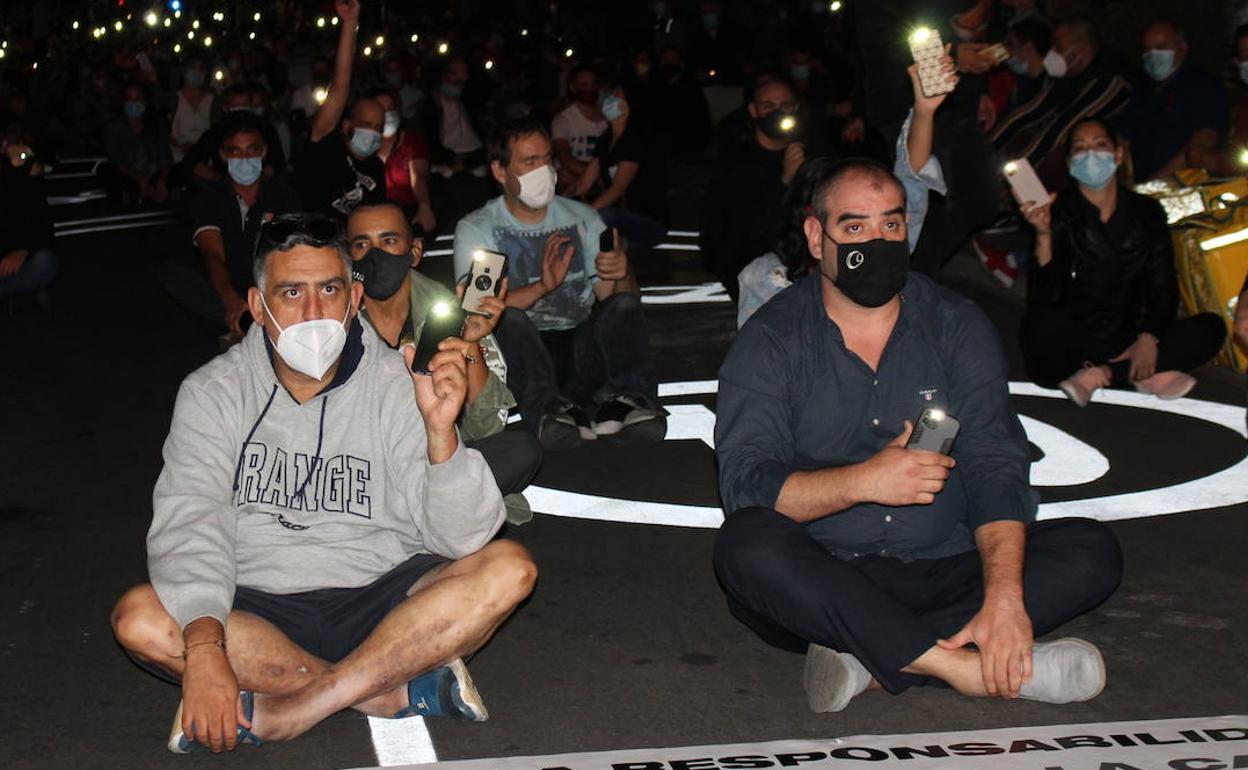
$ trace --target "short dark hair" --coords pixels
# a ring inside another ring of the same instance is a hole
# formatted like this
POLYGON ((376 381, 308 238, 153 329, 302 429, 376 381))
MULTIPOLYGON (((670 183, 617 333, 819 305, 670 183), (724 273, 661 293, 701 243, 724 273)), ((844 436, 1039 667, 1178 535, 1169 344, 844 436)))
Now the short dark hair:
POLYGON ((809 271, 813 261, 805 238, 804 225, 806 218, 814 213, 812 199, 815 188, 832 169, 836 161, 825 156, 808 158, 799 168, 785 192, 781 204, 781 219, 775 251, 786 268, 789 279, 793 280, 809 271))
POLYGON ((757 95, 758 91, 765 87, 775 84, 780 84, 786 87, 796 96, 798 92, 793 80, 786 74, 778 69, 766 68, 755 73, 748 83, 748 92, 745 99, 746 103, 753 102, 757 95))
POLYGON ((1232 55, 1237 54, 1237 49, 1238 41, 1248 35, 1248 22, 1240 25, 1235 29, 1232 39, 1232 55))
POLYGON ((1016 40, 1020 43, 1030 43, 1038 54, 1043 57, 1048 53, 1052 46, 1052 30, 1048 24, 1034 19, 1025 19, 1014 26, 1012 30, 1016 40))
POLYGON ((902 192, 903 202, 906 196, 903 184, 889 168, 878 161, 867 157, 849 157, 837 161, 822 170, 817 178, 812 180, 811 191, 811 209, 822 225, 826 226, 826 219, 828 215, 826 200, 828 193, 836 183, 851 173, 860 173, 878 179, 883 179, 895 185, 902 192))
MULTIPOLYGON (((416 236, 411 223, 400 205, 389 201, 382 201, 374 203, 361 203, 353 209, 351 213, 347 218, 348 225, 352 216, 359 212, 369 209, 389 209, 398 212, 404 234, 409 238, 414 239, 416 236)), ((349 247, 350 241, 349 237, 344 233, 349 247)))
POLYGON ((257 288, 263 293, 270 259, 273 253, 287 251, 302 245, 317 248, 334 248, 342 261, 348 280, 352 280, 352 261, 348 246, 336 222, 322 214, 310 212, 276 215, 262 222, 257 238, 253 260, 253 279, 257 288), (294 231, 282 234, 279 242, 276 238, 267 236, 270 228, 294 231), (308 232, 321 228, 323 233, 308 232))
POLYGON ((567 79, 567 82, 570 86, 577 76, 584 73, 589 73, 594 75, 595 79, 601 81, 602 76, 597 67, 588 63, 579 63, 570 69, 567 79))
POLYGON ((544 124, 532 117, 527 116, 507 120, 496 129, 488 143, 487 152, 488 161, 492 163, 496 161, 505 167, 510 164, 511 156, 511 149, 514 142, 521 138, 535 134, 539 134, 549 141, 550 135, 544 124))
POLYGON ((230 138, 239 133, 252 132, 259 134, 264 141, 265 137, 264 125, 260 118, 251 112, 239 111, 226 114, 222 119, 221 139, 218 148, 224 145, 230 138))
POLYGON ((1065 152, 1067 157, 1070 157, 1073 147, 1073 138, 1077 130, 1084 125, 1091 124, 1095 124, 1102 127, 1115 148, 1120 144, 1119 139, 1113 128, 1104 119, 1093 117, 1089 117, 1078 120, 1067 133, 1065 139, 1065 152))
POLYGON ((244 97, 250 100, 252 93, 252 89, 250 84, 245 82, 236 82, 228 86, 222 93, 221 100, 223 105, 228 100, 235 97, 244 97))

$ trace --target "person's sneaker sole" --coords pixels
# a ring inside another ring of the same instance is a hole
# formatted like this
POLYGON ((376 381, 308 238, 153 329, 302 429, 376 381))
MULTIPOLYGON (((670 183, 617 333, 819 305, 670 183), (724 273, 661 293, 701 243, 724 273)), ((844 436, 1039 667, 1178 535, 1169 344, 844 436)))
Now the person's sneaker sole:
POLYGON ((856 689, 856 678, 848 663, 834 650, 812 643, 808 647, 805 659, 803 678, 803 687, 806 693, 809 708, 816 713, 828 713, 842 711, 856 695, 860 694, 861 689, 856 689))
POLYGON ((1019 698, 1054 704, 1063 704, 1075 702, 1085 702, 1096 698, 1106 686, 1107 678, 1104 660, 1098 648, 1085 640, 1069 637, 1047 642, 1036 643, 1035 647, 1044 649, 1043 655, 1048 659, 1067 658, 1047 664, 1061 666, 1060 682, 1045 682, 1052 690, 1048 692, 1035 692, 1036 678, 1022 686, 1019 698), (1087 680, 1084 687, 1076 687, 1072 683, 1087 680), (1080 670, 1072 670, 1076 664, 1080 670))
POLYGON ((451 697, 457 701, 456 705, 460 708, 465 719, 469 721, 480 722, 488 721, 489 716, 488 711, 462 659, 457 658, 448 666, 455 676, 458 687, 458 698, 451 697))

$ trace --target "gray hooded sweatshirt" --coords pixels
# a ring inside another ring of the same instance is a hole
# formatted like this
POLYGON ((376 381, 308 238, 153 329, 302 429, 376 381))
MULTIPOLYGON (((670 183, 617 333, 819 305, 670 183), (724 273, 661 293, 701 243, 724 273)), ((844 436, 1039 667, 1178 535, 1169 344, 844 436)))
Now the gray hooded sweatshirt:
POLYGON ((462 445, 445 463, 429 465, 425 429, 403 359, 387 347, 364 319, 353 322, 336 378, 321 394, 299 405, 276 379, 262 327, 254 326, 241 343, 188 376, 179 389, 169 434, 163 448, 164 465, 153 494, 154 515, 147 539, 149 576, 162 604, 181 628, 201 616, 225 622, 237 585, 277 594, 366 585, 421 551, 459 559, 483 547, 500 527, 505 515, 499 490, 481 454, 462 445))

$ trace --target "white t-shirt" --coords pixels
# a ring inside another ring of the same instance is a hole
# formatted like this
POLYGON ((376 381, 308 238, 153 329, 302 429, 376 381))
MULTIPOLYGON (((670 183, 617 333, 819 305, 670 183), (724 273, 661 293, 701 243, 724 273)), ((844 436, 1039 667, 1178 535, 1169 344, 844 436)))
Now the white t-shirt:
POLYGON ((553 119, 551 129, 552 140, 562 139, 569 142, 573 157, 585 163, 593 159, 598 139, 607 131, 608 124, 605 120, 593 121, 586 119, 574 103, 562 111, 553 119))

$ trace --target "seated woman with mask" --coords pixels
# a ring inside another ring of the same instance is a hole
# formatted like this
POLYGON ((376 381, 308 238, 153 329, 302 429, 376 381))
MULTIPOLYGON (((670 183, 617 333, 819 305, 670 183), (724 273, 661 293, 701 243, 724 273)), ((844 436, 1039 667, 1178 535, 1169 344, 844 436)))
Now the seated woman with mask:
POLYGON ((1068 168, 1078 185, 1051 198, 1051 205, 1025 204, 1021 211, 1036 231, 1036 266, 1030 277, 1028 308, 1022 324, 1022 350, 1029 377, 1043 387, 1059 387, 1076 405, 1085 406, 1098 388, 1134 386, 1138 390, 1167 400, 1184 396, 1197 382, 1186 372, 1213 358, 1227 334, 1223 320, 1209 312, 1176 321, 1178 290, 1171 239, 1164 212, 1158 202, 1138 194, 1117 181, 1116 172, 1125 151, 1106 124, 1094 118, 1076 123, 1068 137, 1068 168))

